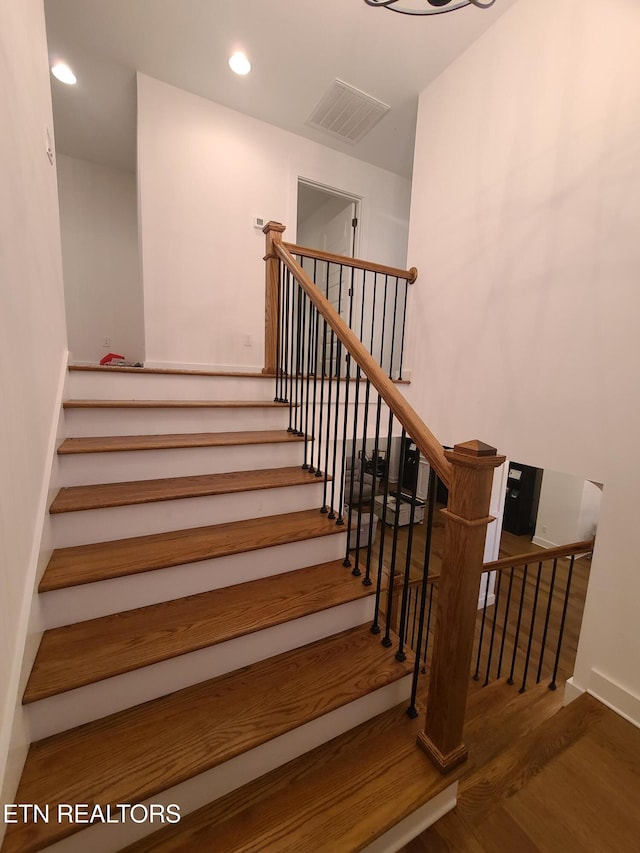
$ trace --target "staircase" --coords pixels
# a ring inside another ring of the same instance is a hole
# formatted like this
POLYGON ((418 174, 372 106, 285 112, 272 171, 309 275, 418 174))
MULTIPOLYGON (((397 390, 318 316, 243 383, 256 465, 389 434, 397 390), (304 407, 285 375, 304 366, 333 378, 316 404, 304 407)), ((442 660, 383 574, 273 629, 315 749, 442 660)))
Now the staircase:
POLYGON ((50 508, 56 548, 38 589, 46 630, 24 695, 33 739, 15 801, 39 806, 46 818, 9 823, 2 853, 38 851, 196 850, 392 851, 454 805, 451 775, 444 780, 414 743, 421 723, 404 715, 414 660, 401 661, 368 630, 373 610, 372 590, 343 566, 346 533, 322 512, 321 481, 301 467, 303 438, 286 431, 287 408, 273 401, 272 378, 156 370, 71 368, 64 407, 67 438, 58 449, 61 488, 50 508), (179 811, 181 822, 169 825, 179 811))

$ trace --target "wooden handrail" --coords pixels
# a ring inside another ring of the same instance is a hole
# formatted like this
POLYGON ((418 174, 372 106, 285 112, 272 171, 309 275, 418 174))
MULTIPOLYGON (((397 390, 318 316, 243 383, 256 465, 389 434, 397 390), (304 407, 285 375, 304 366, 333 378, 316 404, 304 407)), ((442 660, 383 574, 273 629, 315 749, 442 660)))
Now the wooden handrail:
POLYGON ((297 254, 302 256, 330 262, 358 269, 389 275, 407 280, 409 284, 413 284, 417 278, 417 268, 413 267, 408 270, 339 255, 309 247, 305 247, 283 241, 283 246, 293 255, 297 254))
POLYGON ((522 554, 511 557, 502 558, 498 560, 484 563, 483 568, 483 572, 513 568, 521 566, 543 562, 553 559, 568 557, 578 554, 591 552, 593 550, 595 539, 590 539, 577 542, 565 545, 522 554))
POLYGON ((378 392, 446 486, 450 485, 451 465, 445 456, 443 447, 375 360, 294 258, 287 247, 277 239, 281 232, 274 232, 273 236, 272 249, 294 275, 299 284, 315 307, 378 392))

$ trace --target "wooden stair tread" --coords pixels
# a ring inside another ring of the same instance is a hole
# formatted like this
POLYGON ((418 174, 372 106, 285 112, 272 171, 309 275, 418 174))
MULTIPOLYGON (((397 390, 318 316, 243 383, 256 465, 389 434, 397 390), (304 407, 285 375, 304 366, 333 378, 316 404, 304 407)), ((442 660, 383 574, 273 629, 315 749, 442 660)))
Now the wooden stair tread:
POLYGON ((318 565, 107 616, 45 631, 36 658, 23 699, 27 703, 222 642, 368 596, 375 589, 363 585, 339 559, 318 565))
POLYGON ((129 366, 85 365, 70 365, 68 370, 80 372, 85 371, 107 373, 127 373, 146 374, 204 376, 264 379, 274 382, 276 374, 267 374, 260 372, 222 371, 214 371, 180 368, 158 368, 146 367, 138 368, 129 366))
POLYGON ((107 542, 62 548, 54 551, 39 586, 39 593, 47 591, 189 563, 330 535, 343 534, 345 529, 315 509, 302 511, 202 527, 179 530, 107 542))
POLYGON ((148 503, 186 498, 221 495, 249 491, 296 486, 318 484, 320 480, 299 466, 281 468, 199 475, 68 487, 61 488, 51 505, 50 510, 52 514, 148 503))
POLYGON ((173 853, 197 850, 219 850, 228 853, 255 851, 262 853, 333 853, 360 850, 455 781, 461 770, 443 776, 416 745, 416 737, 424 723, 423 715, 412 721, 406 716, 406 703, 389 710, 260 778, 182 818, 179 824, 159 831, 126 848, 123 853, 173 853))
POLYGON ((135 409, 160 408, 222 408, 226 409, 265 408, 281 408, 288 409, 289 405, 285 403, 266 400, 260 401, 251 401, 235 400, 231 401, 215 400, 159 400, 139 399, 117 400, 93 399, 70 399, 63 402, 63 409, 91 409, 95 408, 102 409, 114 408, 135 409))
POLYGON ((259 444, 292 443, 305 441, 305 437, 291 433, 286 430, 256 430, 228 432, 117 436, 86 437, 68 438, 62 442, 57 451, 61 455, 85 453, 134 451, 202 447, 217 447, 259 444))
MULTIPOLYGON (((108 804, 141 802, 171 787, 407 675, 412 670, 412 661, 398 662, 391 649, 385 649, 366 624, 244 668, 31 744, 15 802, 44 804, 71 803, 93 803, 108 804)), ((28 853, 48 845, 83 827, 53 822, 9 825, 2 853, 28 853)))

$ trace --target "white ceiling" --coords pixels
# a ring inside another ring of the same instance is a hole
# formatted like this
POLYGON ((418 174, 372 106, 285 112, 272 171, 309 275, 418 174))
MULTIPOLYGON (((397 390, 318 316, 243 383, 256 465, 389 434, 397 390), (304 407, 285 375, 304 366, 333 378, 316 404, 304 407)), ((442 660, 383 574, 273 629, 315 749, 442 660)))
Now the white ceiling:
POLYGON ((79 83, 71 88, 51 78, 58 152, 131 170, 135 168, 135 70, 397 173, 410 177, 418 93, 516 1, 500 0, 488 11, 471 6, 442 16, 414 18, 369 7, 361 0, 45 0, 50 57, 64 59, 75 71, 79 83), (306 125, 304 121, 336 77, 391 105, 391 111, 361 142, 351 146, 306 125), (227 60, 233 49, 245 49, 254 69, 247 77, 238 77, 228 69, 227 60))

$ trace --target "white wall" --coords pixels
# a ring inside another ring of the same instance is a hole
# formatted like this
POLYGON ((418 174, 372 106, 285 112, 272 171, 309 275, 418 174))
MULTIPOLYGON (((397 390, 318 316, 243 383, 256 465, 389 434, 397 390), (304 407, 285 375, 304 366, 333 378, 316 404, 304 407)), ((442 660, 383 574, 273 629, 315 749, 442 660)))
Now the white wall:
POLYGON ((235 366, 248 369, 263 365, 264 317, 264 235, 252 227, 255 215, 287 224, 286 240, 295 241, 297 186, 299 176, 363 198, 361 251, 368 259, 400 266, 405 265, 410 185, 405 179, 219 105, 138 74, 138 167, 147 362, 235 366), (253 337, 253 347, 244 346, 245 334, 253 337))
POLYGON ((144 332, 142 288, 138 247, 136 177, 132 173, 66 156, 58 155, 58 177, 65 299, 69 346, 74 361, 97 363, 108 351, 123 355, 130 361, 144 360, 144 332), (109 347, 103 346, 105 337, 112 339, 109 347))
POLYGON ((576 673, 578 686, 608 693, 608 698, 624 696, 640 722, 640 582, 636 542, 639 463, 636 451, 640 425, 640 109, 640 4, 632 0, 563 0, 553 3, 519 1, 420 96, 408 256, 423 274, 411 291, 409 363, 414 370, 410 395, 438 436, 448 444, 477 437, 497 446, 501 452, 535 466, 559 470, 604 483, 601 519, 576 673))
POLYGON ((36 573, 48 555, 39 552, 66 355, 66 341, 55 169, 46 155, 46 128, 53 128, 42 0, 0 4, 0 53, 3 73, 0 82, 0 114, 5 128, 0 135, 0 332, 3 356, 0 360, 0 470, 3 476, 0 497, 0 781, 0 801, 11 801, 26 749, 25 732, 16 733, 9 750, 14 714, 19 694, 20 670, 36 573))
POLYGON ((532 541, 543 547, 553 547, 587 539, 594 536, 598 521, 602 492, 596 485, 579 477, 547 470, 543 475, 535 534, 532 541))

